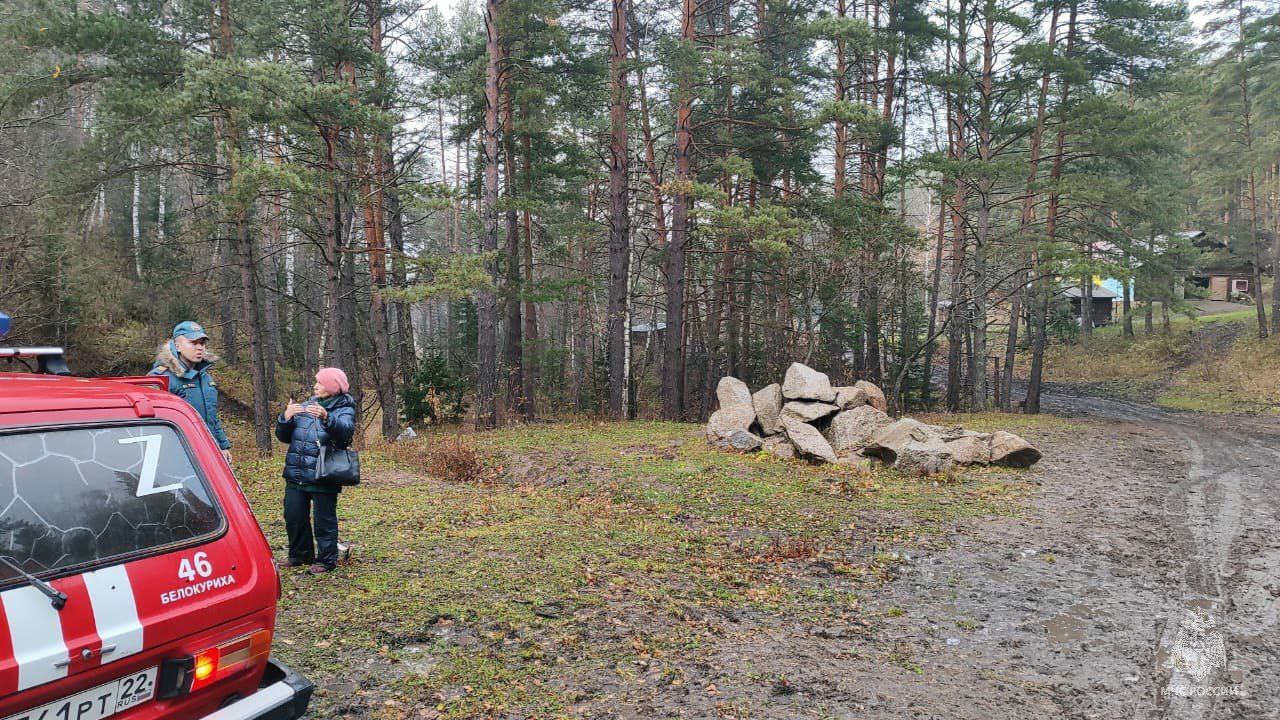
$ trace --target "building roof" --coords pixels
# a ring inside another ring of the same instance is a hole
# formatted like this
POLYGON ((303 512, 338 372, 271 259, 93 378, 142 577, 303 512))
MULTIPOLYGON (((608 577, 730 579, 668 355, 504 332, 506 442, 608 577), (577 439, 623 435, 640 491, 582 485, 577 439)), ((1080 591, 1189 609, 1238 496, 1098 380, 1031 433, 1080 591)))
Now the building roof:
MULTIPOLYGON (((1120 297, 1120 295, 1102 286, 1096 284, 1093 286, 1092 297, 1095 299, 1112 299, 1120 297)), ((1062 295, 1069 298, 1080 298, 1082 295, 1080 286, 1071 285, 1063 288, 1062 295)))

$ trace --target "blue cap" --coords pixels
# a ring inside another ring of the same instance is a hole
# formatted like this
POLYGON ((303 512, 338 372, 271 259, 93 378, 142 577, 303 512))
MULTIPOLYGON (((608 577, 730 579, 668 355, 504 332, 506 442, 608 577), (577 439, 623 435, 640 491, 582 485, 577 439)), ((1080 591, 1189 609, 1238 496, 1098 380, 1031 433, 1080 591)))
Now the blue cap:
POLYGON ((184 337, 189 340, 207 339, 208 337, 203 328, 200 324, 194 321, 184 321, 175 326, 172 333, 172 338, 184 337))

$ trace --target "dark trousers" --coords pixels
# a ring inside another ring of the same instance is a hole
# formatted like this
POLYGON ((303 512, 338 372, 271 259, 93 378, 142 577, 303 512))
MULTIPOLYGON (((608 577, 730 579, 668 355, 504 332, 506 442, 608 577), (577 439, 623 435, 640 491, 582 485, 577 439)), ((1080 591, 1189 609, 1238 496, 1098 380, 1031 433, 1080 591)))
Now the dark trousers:
POLYGON ((289 542, 289 559, 306 563, 317 562, 332 567, 338 563, 338 524, 336 509, 338 493, 307 492, 287 484, 284 497, 284 514, 289 542))

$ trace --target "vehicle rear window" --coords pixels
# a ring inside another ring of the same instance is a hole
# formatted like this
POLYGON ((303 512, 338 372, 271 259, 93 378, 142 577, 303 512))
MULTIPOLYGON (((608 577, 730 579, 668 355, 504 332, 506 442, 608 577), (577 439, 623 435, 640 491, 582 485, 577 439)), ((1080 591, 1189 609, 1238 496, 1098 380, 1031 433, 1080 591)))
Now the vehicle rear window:
MULTIPOLYGON (((213 495, 197 471, 184 443, 172 427, 159 424, 31 431, 0 435, 0 553, 33 573, 104 564, 118 558, 192 540, 218 531, 224 522, 213 495)), ((0 562, 0 584, 13 579, 16 573, 0 562)))

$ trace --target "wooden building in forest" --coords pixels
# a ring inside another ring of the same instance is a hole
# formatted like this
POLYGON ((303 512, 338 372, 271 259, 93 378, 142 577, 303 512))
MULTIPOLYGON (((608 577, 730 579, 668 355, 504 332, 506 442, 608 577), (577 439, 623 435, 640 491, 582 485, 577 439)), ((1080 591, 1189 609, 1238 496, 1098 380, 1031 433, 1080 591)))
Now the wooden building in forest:
MULTIPOLYGON (((1116 293, 1098 284, 1093 284, 1092 293, 1091 315, 1094 327, 1106 326, 1112 323, 1115 317, 1114 308, 1115 302, 1120 296, 1116 293)), ((1081 317, 1081 307, 1083 300, 1081 288, 1077 285, 1064 287, 1061 295, 1070 305, 1073 317, 1077 318, 1081 317)))
POLYGON ((1253 284, 1253 276, 1248 262, 1233 256, 1220 259, 1211 260, 1187 275, 1187 283, 1198 288, 1209 300, 1224 301, 1242 301, 1246 296, 1251 297, 1254 291, 1253 284))
MULTIPOLYGON (((1180 298, 1191 295, 1217 301, 1246 302, 1256 291, 1252 270, 1252 260, 1247 253, 1238 253, 1228 242, 1200 231, 1187 231, 1179 234, 1190 241, 1192 246, 1203 253, 1197 260, 1194 267, 1181 271, 1176 295, 1180 298)), ((1268 274, 1266 265, 1272 263, 1271 252, 1264 252, 1262 259, 1264 263, 1263 274, 1268 274)))

